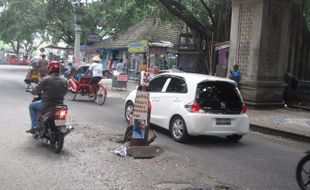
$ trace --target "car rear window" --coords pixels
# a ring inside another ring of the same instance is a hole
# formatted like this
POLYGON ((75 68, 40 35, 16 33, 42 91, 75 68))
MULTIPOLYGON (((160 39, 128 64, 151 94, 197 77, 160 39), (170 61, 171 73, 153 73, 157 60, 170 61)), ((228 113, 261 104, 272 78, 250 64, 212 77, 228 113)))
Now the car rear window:
POLYGON ((242 109, 242 99, 240 94, 238 90, 234 84, 228 82, 216 81, 207 81, 209 82, 204 82, 200 83, 197 85, 196 96, 196 101, 204 111, 209 112, 215 113, 236 114, 240 114, 242 109))

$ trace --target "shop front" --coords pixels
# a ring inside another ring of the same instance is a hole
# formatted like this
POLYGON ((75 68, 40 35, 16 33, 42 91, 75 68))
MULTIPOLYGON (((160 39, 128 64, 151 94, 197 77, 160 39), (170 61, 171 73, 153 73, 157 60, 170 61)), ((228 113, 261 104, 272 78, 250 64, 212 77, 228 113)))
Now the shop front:
POLYGON ((120 59, 123 59, 123 63, 126 63, 128 59, 129 55, 128 54, 128 49, 127 47, 125 48, 100 48, 100 56, 102 60, 102 64, 104 69, 107 69, 108 65, 108 62, 111 61, 111 67, 112 71, 116 66, 118 62, 119 64, 120 59))
POLYGON ((214 45, 216 54, 216 70, 215 75, 220 77, 224 77, 225 78, 227 74, 228 69, 228 65, 229 47, 229 42, 221 42, 223 43, 218 43, 214 45))
POLYGON ((130 54, 130 62, 128 72, 129 70, 129 79, 136 80, 140 80, 141 71, 145 71, 149 72, 154 76, 162 70, 166 70, 168 69, 175 68, 177 63, 176 58, 177 58, 175 50, 173 48, 173 44, 169 42, 165 41, 153 42, 149 42, 146 40, 142 40, 138 41, 134 41, 130 42, 128 50, 130 54), (146 69, 140 69, 145 67, 141 66, 141 65, 146 62, 146 69))

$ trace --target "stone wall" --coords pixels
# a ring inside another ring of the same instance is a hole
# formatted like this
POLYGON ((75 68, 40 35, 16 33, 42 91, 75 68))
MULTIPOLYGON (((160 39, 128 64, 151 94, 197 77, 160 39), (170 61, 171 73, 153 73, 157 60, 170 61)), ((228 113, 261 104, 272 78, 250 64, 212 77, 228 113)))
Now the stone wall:
POLYGON ((273 106, 282 104, 282 96, 284 87, 283 76, 288 59, 282 56, 288 53, 288 47, 289 39, 288 35, 289 5, 290 0, 232 0, 232 17, 230 43, 229 64, 229 69, 234 64, 238 64, 242 75, 239 87, 245 101, 248 105, 259 106, 273 106))
POLYGON ((284 72, 292 72, 296 75, 298 79, 308 80, 310 73, 310 48, 309 33, 307 29, 303 18, 298 16, 297 8, 293 4, 291 0, 232 0, 232 17, 230 43, 229 62, 228 67, 231 68, 233 64, 238 64, 242 75, 240 83, 240 90, 246 103, 255 106, 274 106, 283 104, 282 98, 285 85, 283 79, 284 72))

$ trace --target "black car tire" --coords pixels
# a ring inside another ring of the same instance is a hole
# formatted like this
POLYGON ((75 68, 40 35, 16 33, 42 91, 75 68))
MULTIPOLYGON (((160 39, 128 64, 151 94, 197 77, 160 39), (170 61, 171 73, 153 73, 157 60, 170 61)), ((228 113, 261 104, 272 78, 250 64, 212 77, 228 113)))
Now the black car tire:
POLYGON ((181 116, 175 116, 171 119, 169 128, 171 136, 175 141, 180 143, 184 143, 188 140, 189 136, 187 130, 186 124, 184 120, 181 116))
POLYGON ((134 106, 133 102, 129 101, 128 101, 125 106, 125 108, 124 115, 127 122, 131 121, 130 120, 130 112, 133 111, 134 106))

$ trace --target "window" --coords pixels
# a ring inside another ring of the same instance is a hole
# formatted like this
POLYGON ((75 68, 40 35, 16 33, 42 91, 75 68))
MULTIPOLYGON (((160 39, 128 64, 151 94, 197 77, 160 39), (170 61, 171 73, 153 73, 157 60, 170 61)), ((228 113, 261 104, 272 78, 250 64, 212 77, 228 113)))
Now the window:
POLYGON ((197 86, 196 97, 196 101, 200 104, 201 108, 208 112, 217 113, 236 114, 240 114, 242 107, 242 102, 240 94, 235 85, 230 83, 216 81, 218 82, 203 82, 198 84, 197 86))
POLYGON ((167 88, 166 92, 177 93, 187 93, 187 86, 184 79, 180 78, 173 77, 170 82, 167 88))
POLYGON ((168 77, 166 76, 159 76, 161 77, 154 78, 154 79, 150 81, 148 89, 149 92, 161 92, 164 85, 168 77))

